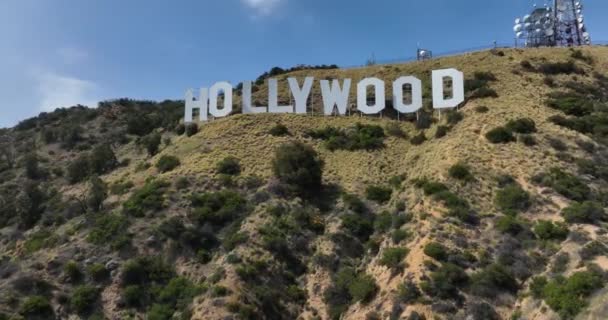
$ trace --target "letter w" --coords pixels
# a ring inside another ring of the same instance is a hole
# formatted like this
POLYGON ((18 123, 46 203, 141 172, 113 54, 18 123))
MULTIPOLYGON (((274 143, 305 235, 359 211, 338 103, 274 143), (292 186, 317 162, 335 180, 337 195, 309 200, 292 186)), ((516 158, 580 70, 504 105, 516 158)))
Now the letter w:
POLYGON ((351 79, 345 79, 344 84, 342 88, 340 88, 340 84, 338 80, 332 80, 331 89, 328 80, 321 80, 321 86, 324 108, 324 115, 330 115, 333 113, 334 107, 337 107, 339 115, 343 115, 346 114, 346 109, 348 105, 348 101, 351 84, 351 79))

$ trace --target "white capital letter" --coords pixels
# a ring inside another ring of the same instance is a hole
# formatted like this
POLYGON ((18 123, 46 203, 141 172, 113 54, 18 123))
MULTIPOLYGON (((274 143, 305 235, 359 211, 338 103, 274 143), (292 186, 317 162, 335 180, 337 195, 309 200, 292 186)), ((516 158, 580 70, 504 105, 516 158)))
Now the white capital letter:
POLYGON ((405 77, 401 77, 397 79, 393 82, 393 105, 394 109, 401 113, 412 113, 417 111, 423 106, 422 95, 422 85, 421 80, 413 76, 409 76, 405 77), (411 88, 411 92, 412 100, 410 104, 405 104, 403 101, 403 88, 405 84, 410 84, 411 88))
POLYGON ((233 89, 231 84, 227 82, 220 82, 213 85, 210 89, 210 104, 209 108, 210 114, 216 117, 224 117, 229 115, 232 111, 232 94, 233 89), (218 97, 221 90, 224 94, 224 106, 220 111, 218 108, 218 97))
POLYGON ((464 101, 464 80, 463 73, 455 69, 444 69, 440 70, 433 70, 432 73, 433 109, 452 108, 457 106, 464 101), (452 98, 446 100, 444 97, 444 85, 443 80, 447 77, 451 78, 452 82, 452 92, 453 90, 452 98))
POLYGON ((377 78, 365 78, 358 83, 357 90, 357 106, 358 110, 365 114, 375 114, 381 111, 385 108, 385 91, 384 82, 377 78), (370 106, 367 103, 367 86, 374 86, 375 92, 375 101, 374 105, 370 106))
POLYGON ((269 95, 268 100, 269 98, 269 113, 293 113, 293 106, 289 105, 285 106, 278 106, 278 84, 277 79, 272 78, 268 80, 269 95))
POLYGON ((334 107, 337 107, 339 115, 343 115, 346 114, 346 109, 348 104, 348 100, 351 84, 351 79, 345 79, 344 82, 343 88, 340 88, 340 84, 338 80, 332 80, 331 89, 328 80, 321 80, 321 86, 324 108, 324 115, 330 115, 333 113, 334 107))
POLYGON ((198 100, 194 98, 194 93, 192 89, 187 90, 185 100, 185 115, 184 122, 189 123, 193 121, 192 115, 194 109, 199 109, 199 121, 207 121, 208 105, 208 93, 209 93, 207 88, 200 88, 200 95, 198 100))
POLYGON ((254 113, 263 113, 267 112, 267 108, 263 106, 257 107, 252 105, 252 82, 250 81, 244 81, 243 84, 242 93, 243 113, 245 114, 254 113))
POLYGON ((295 102, 295 106, 296 114, 306 114, 307 105, 307 101, 311 91, 314 79, 313 77, 306 77, 304 83, 303 87, 300 89, 297 79, 290 77, 288 80, 291 92, 294 98, 295 102))

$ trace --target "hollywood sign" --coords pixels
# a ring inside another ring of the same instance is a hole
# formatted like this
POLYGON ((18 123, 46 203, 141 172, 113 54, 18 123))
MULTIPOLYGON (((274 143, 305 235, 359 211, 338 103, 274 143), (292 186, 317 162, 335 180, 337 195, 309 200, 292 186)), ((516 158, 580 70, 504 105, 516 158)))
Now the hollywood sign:
MULTIPOLYGON (((310 95, 314 81, 314 77, 306 77, 301 87, 297 79, 291 77, 287 79, 291 93, 293 97, 294 105, 279 105, 278 98, 278 80, 273 78, 268 80, 268 106, 255 106, 252 102, 252 81, 243 81, 242 94, 242 112, 246 114, 273 113, 285 113, 306 114, 308 110, 307 102, 310 95)), ((198 109, 199 121, 207 121, 209 115, 218 118, 230 115, 233 111, 233 86, 227 82, 219 82, 208 88, 201 88, 198 99, 194 95, 193 90, 188 90, 185 99, 185 123, 193 122, 193 110, 198 109), (220 96, 223 96, 223 107, 219 106, 220 96)), ((454 108, 464 101, 464 80, 463 73, 455 69, 432 70, 432 87, 433 109, 454 108), (444 82, 447 77, 452 83, 450 95, 446 98, 444 82)), ((392 82, 393 108, 400 113, 414 113, 423 107, 422 81, 413 76, 402 76, 392 82), (409 87, 411 98, 408 103, 404 102, 404 90, 409 87)), ((357 110, 368 115, 379 113, 386 108, 385 91, 385 83, 380 78, 363 78, 357 85, 357 110), (368 100, 368 87, 373 87, 375 94, 372 101, 368 100)), ((323 115, 329 115, 337 114, 345 116, 349 103, 349 95, 352 79, 344 79, 342 84, 337 80, 320 80, 321 93, 323 102, 323 115)))

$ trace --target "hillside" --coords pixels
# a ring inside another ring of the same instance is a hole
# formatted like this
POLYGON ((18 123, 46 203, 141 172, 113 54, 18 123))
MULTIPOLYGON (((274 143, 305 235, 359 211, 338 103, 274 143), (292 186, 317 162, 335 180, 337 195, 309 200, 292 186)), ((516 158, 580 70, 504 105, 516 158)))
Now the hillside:
MULTIPOLYGON (((41 115, 0 131, 0 319, 540 319, 608 319, 608 215, 608 47, 586 47, 579 49, 509 49, 480 52, 400 65, 373 66, 357 69, 309 69, 278 74, 280 101, 289 102, 285 78, 311 76, 317 79, 378 77, 389 83, 400 75, 415 75, 430 86, 430 70, 453 67, 465 73, 467 101, 457 109, 440 115, 430 111, 429 88, 425 87, 425 110, 417 116, 399 117, 388 110, 381 116, 320 117, 321 95, 316 82, 311 99, 315 115, 235 115, 194 126, 181 124, 183 101, 148 102, 124 99, 104 102, 96 109, 75 107, 41 115)), ((254 90, 254 101, 265 105, 267 86, 260 80, 254 90)))

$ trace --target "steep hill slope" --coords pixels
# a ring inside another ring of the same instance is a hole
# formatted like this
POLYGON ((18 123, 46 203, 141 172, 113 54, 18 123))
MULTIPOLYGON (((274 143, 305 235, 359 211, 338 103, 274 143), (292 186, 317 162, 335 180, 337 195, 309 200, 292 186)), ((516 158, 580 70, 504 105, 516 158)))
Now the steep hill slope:
MULTIPOLYGON (((0 319, 68 319, 420 319, 607 319, 608 239, 606 235, 608 114, 608 47, 591 47, 578 50, 562 49, 494 50, 401 65, 374 66, 357 69, 312 69, 279 74, 280 101, 289 101, 285 77, 313 76, 317 79, 379 77, 389 83, 401 75, 417 75, 428 86, 432 69, 454 67, 464 72, 467 83, 467 101, 459 109, 440 115, 429 110, 429 88, 425 87, 425 112, 398 120, 390 109, 378 117, 362 117, 355 112, 345 117, 319 117, 321 94, 316 83, 311 101, 317 115, 235 115, 195 126, 179 125, 184 103, 169 100, 161 103, 121 100, 105 102, 98 109, 70 108, 33 118, 0 132, 0 219, 2 223, 0 249, 0 319)), ((267 86, 259 81, 253 99, 265 105, 267 86)))

